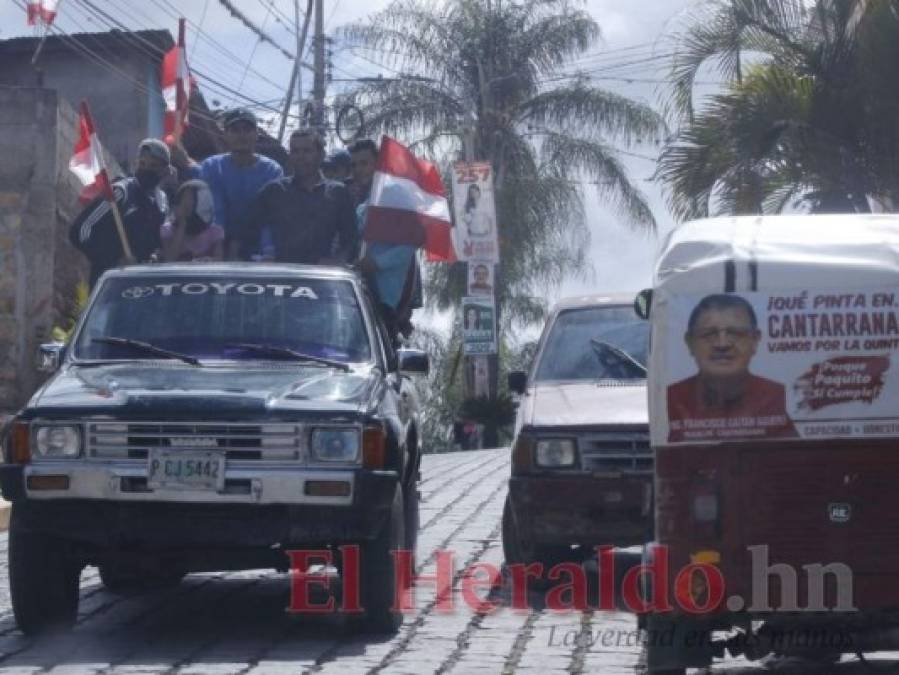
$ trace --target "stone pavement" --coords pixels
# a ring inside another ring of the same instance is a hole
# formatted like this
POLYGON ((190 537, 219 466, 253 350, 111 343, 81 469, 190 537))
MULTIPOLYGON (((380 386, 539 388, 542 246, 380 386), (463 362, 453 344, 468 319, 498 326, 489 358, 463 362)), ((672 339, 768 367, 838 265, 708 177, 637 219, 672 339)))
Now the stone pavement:
MULTIPOLYGON (((408 614, 398 634, 392 637, 358 635, 346 630, 339 617, 297 617, 287 614, 288 590, 287 576, 268 571, 191 575, 178 588, 141 596, 121 597, 105 592, 93 567, 84 571, 81 582, 81 605, 77 625, 71 633, 29 641, 16 628, 10 612, 6 573, 6 535, 0 536, 0 673, 167 675, 403 674, 490 673, 633 673, 639 656, 633 616, 617 612, 554 613, 533 602, 528 610, 516 611, 509 607, 509 588, 496 584, 488 596, 502 605, 496 612, 479 614, 463 604, 462 569, 476 561, 501 566, 500 522, 509 469, 506 449, 427 456, 423 462, 421 529, 418 551, 419 574, 433 574, 437 568, 437 550, 453 550, 457 560, 452 597, 456 609, 447 612, 438 605, 433 584, 422 583, 415 590, 415 611, 408 614), (616 635, 615 645, 609 641, 577 639, 577 635, 616 635)), ((733 660, 716 666, 712 672, 734 675, 767 672, 733 660)), ((868 672, 850 661, 833 670, 840 675, 868 672)), ((779 672, 798 673, 794 667, 779 672)))

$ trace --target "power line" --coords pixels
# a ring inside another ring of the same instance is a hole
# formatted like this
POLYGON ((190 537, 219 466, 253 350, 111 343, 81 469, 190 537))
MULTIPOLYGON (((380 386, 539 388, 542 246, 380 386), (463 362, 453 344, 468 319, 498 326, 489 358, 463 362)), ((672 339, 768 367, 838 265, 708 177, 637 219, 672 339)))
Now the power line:
POLYGON ((281 52, 288 60, 293 60, 295 56, 282 47, 269 36, 260 28, 247 18, 241 11, 236 8, 230 0, 219 0, 219 3, 227 9, 233 17, 237 19, 258 36, 260 40, 269 43, 281 52))

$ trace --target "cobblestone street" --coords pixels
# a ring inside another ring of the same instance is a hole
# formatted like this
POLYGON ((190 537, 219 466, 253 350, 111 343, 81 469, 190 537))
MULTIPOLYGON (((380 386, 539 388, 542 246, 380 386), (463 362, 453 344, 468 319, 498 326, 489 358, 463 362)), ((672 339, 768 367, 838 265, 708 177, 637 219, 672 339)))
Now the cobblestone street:
MULTIPOLYGON (((30 641, 16 629, 9 606, 6 572, 5 535, 2 541, 2 581, 0 585, 0 670, 4 673, 85 673, 253 675, 299 673, 512 673, 633 673, 638 660, 634 617, 620 612, 555 613, 537 608, 517 612, 506 606, 487 616, 474 613, 462 602, 461 570, 475 561, 502 565, 500 522, 509 469, 507 450, 425 456, 423 467, 421 529, 418 551, 419 574, 434 574, 437 550, 453 551, 457 559, 454 592, 455 612, 438 609, 433 584, 421 584, 416 591, 416 612, 408 614, 399 634, 391 638, 353 634, 335 617, 295 617, 287 614, 288 586, 286 576, 267 571, 189 576, 177 589, 134 597, 119 597, 104 590, 94 568, 86 569, 81 580, 81 614, 74 632, 30 641), (573 639, 577 634, 616 635, 617 646, 607 647, 573 639)), ((742 674, 768 672, 736 661, 715 666, 714 673, 742 674)), ((854 659, 833 670, 842 674, 869 672, 854 659)), ((492 598, 508 603, 508 589, 494 588, 492 598)), ((794 665, 779 672, 800 672, 794 665)))

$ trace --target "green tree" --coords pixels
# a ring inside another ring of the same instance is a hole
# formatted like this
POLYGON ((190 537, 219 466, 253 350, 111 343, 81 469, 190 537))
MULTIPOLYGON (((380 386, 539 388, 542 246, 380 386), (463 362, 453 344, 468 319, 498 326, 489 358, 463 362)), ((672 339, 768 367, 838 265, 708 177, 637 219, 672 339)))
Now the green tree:
MULTIPOLYGON (((442 164, 458 159, 490 160, 494 168, 501 262, 495 283, 502 330, 543 320, 545 307, 541 298, 568 277, 588 270, 589 231, 586 226, 582 181, 593 182, 600 198, 616 206, 623 219, 632 226, 652 232, 656 224, 652 212, 619 160, 614 145, 658 140, 665 133, 663 119, 647 106, 591 85, 586 77, 560 77, 561 68, 596 45, 601 33, 594 19, 567 0, 445 0, 399 0, 366 22, 345 27, 341 36, 350 44, 368 51, 403 76, 365 83, 344 97, 363 111, 367 133, 394 135, 442 164)), ((465 265, 439 265, 428 270, 428 300, 442 310, 456 307, 466 288, 465 265)), ((493 363, 494 393, 500 369, 493 363)))
MULTIPOLYGON (((660 116, 646 106, 590 85, 585 79, 561 79, 557 73, 570 60, 595 45, 600 31, 593 19, 564 0, 529 0, 525 2, 458 0, 438 3, 421 0, 400 0, 366 23, 343 28, 346 41, 377 53, 380 59, 408 76, 366 83, 346 97, 364 111, 367 132, 396 135, 437 160, 463 159, 466 142, 472 159, 489 159, 495 168, 502 265, 499 297, 506 319, 531 323, 542 319, 542 307, 536 299, 569 275, 585 270, 588 234, 579 179, 594 181, 601 197, 616 205, 627 222, 652 231, 656 222, 645 200, 629 179, 611 144, 658 139, 664 130, 660 116)), ((442 309, 455 306, 466 287, 462 266, 444 266, 430 275, 430 295, 442 309)))
POLYGON ((687 27, 673 35, 678 50, 672 66, 672 108, 681 123, 680 131, 662 154, 658 174, 667 185, 670 206, 678 218, 687 219, 715 214, 778 212, 792 202, 806 201, 814 212, 868 211, 870 199, 888 206, 899 202, 899 69, 899 5, 893 0, 819 0, 812 5, 804 0, 713 0, 702 5, 688 19, 687 27), (694 83, 701 71, 712 66, 725 78, 725 91, 712 97, 700 111, 694 109, 694 83))

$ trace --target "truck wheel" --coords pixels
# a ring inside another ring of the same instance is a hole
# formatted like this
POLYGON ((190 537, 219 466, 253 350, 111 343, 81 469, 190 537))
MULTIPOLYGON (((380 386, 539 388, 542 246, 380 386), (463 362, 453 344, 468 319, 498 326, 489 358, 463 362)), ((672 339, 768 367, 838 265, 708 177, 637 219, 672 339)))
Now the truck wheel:
POLYGON ((111 564, 102 564, 98 566, 101 580, 105 588, 112 593, 123 595, 132 595, 177 586, 186 574, 178 570, 167 570, 154 573, 146 573, 127 566, 111 564))
POLYGON ((404 530, 404 534, 405 538, 404 542, 405 548, 411 552, 413 556, 413 568, 418 535, 420 524, 420 517, 419 508, 420 496, 417 488, 417 484, 414 480, 403 492, 404 530))
POLYGON ((393 557, 391 553, 401 549, 405 544, 404 524, 403 493, 401 486, 397 486, 389 516, 381 531, 374 540, 364 543, 361 550, 360 571, 360 596, 364 612, 362 619, 365 628, 372 632, 383 633, 395 633, 403 622, 402 612, 392 610, 396 594, 396 583, 393 557))
POLYGON ((8 560, 10 592, 13 611, 18 627, 27 635, 35 635, 54 629, 68 629, 75 623, 79 601, 79 586, 81 567, 73 561, 64 543, 53 537, 34 533, 20 531, 14 515, 9 534, 8 560))
POLYGON ((502 518, 502 543, 506 564, 520 564, 529 565, 533 563, 539 563, 543 565, 544 573, 540 579, 530 578, 538 585, 546 585, 548 581, 547 574, 552 567, 565 559, 567 549, 562 546, 538 546, 522 538, 516 525, 512 510, 510 497, 507 495, 504 506, 502 518))

